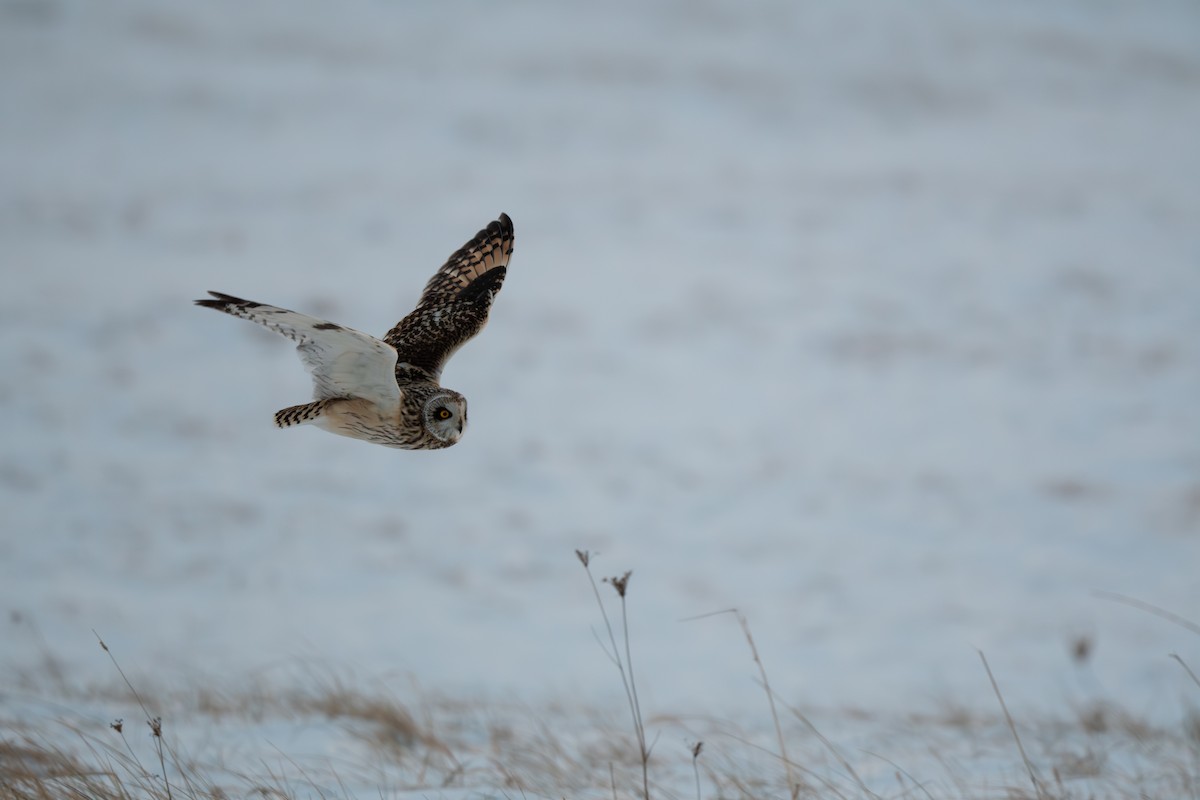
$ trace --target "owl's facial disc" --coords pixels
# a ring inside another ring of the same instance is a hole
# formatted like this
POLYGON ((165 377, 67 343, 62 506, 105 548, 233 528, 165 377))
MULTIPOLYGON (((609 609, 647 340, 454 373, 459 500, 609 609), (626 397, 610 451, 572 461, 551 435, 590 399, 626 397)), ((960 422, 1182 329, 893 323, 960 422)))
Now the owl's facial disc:
POLYGON ((460 396, 445 394, 431 398, 426 407, 426 424, 429 431, 438 439, 449 444, 457 443, 461 437, 466 425, 466 409, 465 400, 460 396))

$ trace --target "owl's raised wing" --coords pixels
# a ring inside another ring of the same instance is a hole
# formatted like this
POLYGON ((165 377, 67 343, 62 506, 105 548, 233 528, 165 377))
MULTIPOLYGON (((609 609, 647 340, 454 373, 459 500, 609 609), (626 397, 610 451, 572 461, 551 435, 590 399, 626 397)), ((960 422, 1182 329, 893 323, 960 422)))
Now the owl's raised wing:
POLYGON ((194 301, 198 305, 215 309, 259 324, 296 342, 299 355, 314 379, 314 399, 357 397, 367 399, 385 408, 399 404, 400 391, 394 377, 397 355, 393 347, 373 337, 346 327, 288 310, 210 291, 213 298, 194 301))
POLYGON ((491 305, 502 286, 513 249, 514 235, 512 220, 503 212, 449 258, 428 282, 415 309, 387 333, 383 340, 397 351, 396 381, 401 386, 417 381, 428 381, 437 385, 444 363, 465 343, 485 326, 491 305))

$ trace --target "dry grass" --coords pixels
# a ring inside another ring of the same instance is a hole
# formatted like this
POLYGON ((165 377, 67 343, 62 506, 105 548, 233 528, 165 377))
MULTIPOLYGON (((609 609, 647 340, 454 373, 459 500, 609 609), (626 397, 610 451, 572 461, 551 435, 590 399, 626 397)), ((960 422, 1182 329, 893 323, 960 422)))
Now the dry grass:
POLYGON ((1191 709, 1177 726, 1155 725, 1112 702, 1033 719, 1009 716, 1001 691, 1004 676, 994 676, 983 659, 999 707, 991 715, 948 706, 930 714, 896 717, 859 710, 801 709, 774 696, 745 617, 736 615, 768 700, 763 709, 749 709, 739 724, 723 720, 643 717, 633 676, 625 577, 612 581, 621 603, 619 638, 599 602, 609 640, 601 646, 620 674, 628 708, 596 710, 579 705, 533 709, 434 697, 412 685, 403 700, 389 687, 306 669, 300 681, 248 681, 227 689, 211 685, 172 690, 129 681, 113 653, 108 653, 121 680, 104 687, 75 688, 60 668, 46 672, 40 684, 32 675, 20 675, 0 695, 0 800, 191 800, 440 797, 696 798, 702 800, 783 798, 971 800, 1200 799, 1200 711, 1191 709))
POLYGON ((637 737, 612 709, 537 709, 424 700, 424 720, 394 699, 343 686, 279 694, 266 702, 258 691, 249 696, 244 714, 236 708, 237 695, 222 693, 217 706, 174 700, 162 725, 165 773, 159 763, 145 721, 123 722, 121 731, 93 718, 2 721, 0 739, 0 800, 67 798, 182 800, 226 800, 237 797, 289 798, 438 797, 443 789, 474 790, 482 797, 608 797, 793 798, 1036 798, 1200 798, 1200 744, 1186 725, 1174 730, 1137 721, 1129 712, 1109 707, 1072 719, 1017 720, 1027 757, 1044 779, 1035 792, 1001 713, 990 717, 953 713, 903 719, 796 708, 781 722, 794 778, 789 781, 771 725, 746 730, 730 722, 651 717, 644 722, 649 736, 659 739, 645 785, 637 737), (311 730, 336 756, 317 755, 304 748, 286 755, 271 743, 279 726, 311 730))

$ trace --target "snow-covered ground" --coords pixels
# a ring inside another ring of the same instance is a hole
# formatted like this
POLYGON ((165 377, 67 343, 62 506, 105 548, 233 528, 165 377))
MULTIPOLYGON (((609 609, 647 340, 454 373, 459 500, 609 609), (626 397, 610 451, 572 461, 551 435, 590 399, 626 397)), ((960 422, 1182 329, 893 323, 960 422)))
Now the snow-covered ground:
POLYGON ((984 650, 1014 712, 1110 700, 1171 725, 1200 694, 1169 652, 1200 669, 1200 637, 1162 618, 1096 594, 1115 592, 1196 620, 1200 612, 1200 10, 1192 0, 971 3, 620 2, 382 3, 5 0, 0 4, 0 596, 3 675, 27 673, 51 654, 72 683, 112 682, 95 628, 131 673, 187 685, 295 674, 297 664, 407 682, 453 696, 620 705, 620 682, 593 636, 599 613, 574 549, 591 550, 598 577, 634 570, 628 599, 635 666, 646 713, 736 715, 763 705, 755 667, 733 616, 681 620, 734 606, 746 615, 776 692, 794 704, 914 712, 951 704, 992 710, 996 702, 975 650, 984 650), (397 321, 444 258, 501 210, 516 221, 516 255, 487 330, 451 361, 443 381, 470 398, 471 428, 458 447, 431 453, 393 451, 307 429, 275 431, 271 413, 308 398, 309 381, 286 340, 189 304, 210 288, 293 308, 379 334, 397 321), (1070 650, 1083 638, 1092 656, 1076 664, 1070 650))

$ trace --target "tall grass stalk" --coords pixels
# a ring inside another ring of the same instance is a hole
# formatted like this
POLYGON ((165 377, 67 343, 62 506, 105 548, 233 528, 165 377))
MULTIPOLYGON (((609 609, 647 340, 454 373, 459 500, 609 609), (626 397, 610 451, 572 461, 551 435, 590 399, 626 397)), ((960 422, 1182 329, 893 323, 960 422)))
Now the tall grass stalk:
POLYGON ((626 599, 626 593, 631 571, 627 571, 620 577, 604 578, 603 582, 611 584, 620 598, 624 648, 624 660, 618 646, 613 628, 600 595, 597 584, 590 569, 590 552, 576 549, 576 555, 585 570, 601 613, 612 650, 605 649, 601 641, 602 648, 619 671, 630 709, 641 762, 643 799, 649 800, 648 766, 651 748, 647 744, 645 730, 633 672, 626 599))
MULTIPOLYGON (((155 750, 160 764, 161 775, 167 800, 173 800, 173 797, 165 761, 161 716, 151 717, 150 712, 139 694, 122 669, 110 649, 94 628, 92 631, 102 649, 108 656, 125 684, 129 689, 142 711, 151 730, 154 741, 155 750)), ((123 730, 120 721, 111 726, 124 738, 123 730)))
POLYGON ((1170 653, 1169 657, 1178 662, 1192 680, 1194 682, 1200 687, 1200 680, 1183 659, 1177 653, 1170 653))
POLYGON ((1044 791, 1033 766, 1025 751, 1010 713, 1004 700, 1002 694, 985 655, 981 650, 977 650, 1000 705, 1007 723, 1035 790, 1036 796, 1041 800, 1048 798, 1048 794, 1044 791))
POLYGON ((1200 636, 1200 625, 1178 614, 1150 603, 1118 593, 1105 591, 1094 591, 1093 596, 1129 606, 1159 617, 1200 636))
POLYGON ((805 784, 795 778, 792 763, 788 756, 785 742, 773 692, 765 668, 754 641, 747 619, 736 607, 688 618, 684 622, 725 614, 733 614, 737 620, 747 641, 754 661, 758 668, 762 685, 767 697, 781 758, 783 763, 790 797, 795 800, 805 784))
POLYGON ((865 796, 879 800, 879 795, 872 791, 847 759, 833 744, 811 721, 800 709, 784 702, 784 706, 798 719, 799 719, 820 742, 840 763, 845 771, 853 779, 865 796))

